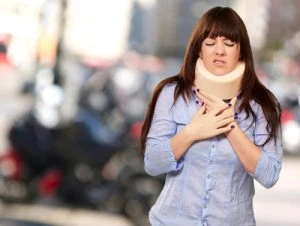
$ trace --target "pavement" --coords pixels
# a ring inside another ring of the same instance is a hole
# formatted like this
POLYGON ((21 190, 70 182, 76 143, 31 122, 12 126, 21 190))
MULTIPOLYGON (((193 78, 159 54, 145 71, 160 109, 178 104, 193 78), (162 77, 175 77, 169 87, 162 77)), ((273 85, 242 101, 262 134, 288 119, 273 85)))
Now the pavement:
POLYGON ((56 207, 37 204, 28 205, 26 204, 6 204, 1 206, 0 211, 0 226, 134 226, 131 222, 125 218, 119 215, 113 214, 97 211, 93 211, 85 209, 56 207))

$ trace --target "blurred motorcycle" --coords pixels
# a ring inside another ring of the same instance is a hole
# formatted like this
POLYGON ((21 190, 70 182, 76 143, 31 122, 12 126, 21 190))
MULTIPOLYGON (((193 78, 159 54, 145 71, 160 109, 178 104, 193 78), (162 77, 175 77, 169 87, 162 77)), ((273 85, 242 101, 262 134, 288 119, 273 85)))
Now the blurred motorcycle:
POLYGON ((33 93, 35 97, 35 102, 32 111, 16 122, 11 129, 9 136, 13 148, 6 157, 0 158, 0 197, 7 201, 33 201, 44 196, 55 196, 69 204, 99 209, 112 212, 124 214, 138 225, 144 225, 148 217, 148 211, 157 197, 164 182, 162 177, 150 177, 143 171, 143 162, 138 149, 138 143, 141 126, 147 102, 152 92, 153 85, 159 78, 150 76, 146 73, 133 71, 121 65, 107 69, 95 68, 89 71, 84 82, 80 88, 79 99, 76 113, 72 119, 65 122, 61 114, 61 108, 64 103, 64 91, 60 83, 55 81, 55 76, 50 68, 42 68, 38 71, 33 93))

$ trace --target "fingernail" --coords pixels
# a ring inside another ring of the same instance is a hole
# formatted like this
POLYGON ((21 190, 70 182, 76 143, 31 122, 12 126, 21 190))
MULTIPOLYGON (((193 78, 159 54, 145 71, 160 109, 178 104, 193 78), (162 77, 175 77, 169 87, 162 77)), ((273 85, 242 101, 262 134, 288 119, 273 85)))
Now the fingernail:
POLYGON ((231 125, 232 130, 235 126, 233 125, 231 125))
POLYGON ((195 104, 199 104, 199 101, 198 100, 194 101, 197 103, 195 104))
POLYGON ((228 103, 228 106, 231 107, 233 105, 230 103, 228 103))

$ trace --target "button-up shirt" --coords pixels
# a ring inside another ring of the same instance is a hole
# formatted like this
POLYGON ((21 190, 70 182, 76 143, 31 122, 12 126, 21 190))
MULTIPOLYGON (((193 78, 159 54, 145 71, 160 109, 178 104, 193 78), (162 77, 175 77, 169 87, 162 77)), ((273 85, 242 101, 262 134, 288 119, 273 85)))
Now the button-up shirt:
MULTIPOLYGON (((149 218, 152 226, 239 226, 252 226, 256 224, 254 215, 252 202, 254 193, 254 179, 267 188, 271 187, 277 182, 281 168, 282 155, 281 136, 280 131, 276 140, 273 139, 263 146, 259 146, 269 137, 266 127, 267 123, 260 105, 253 101, 249 102, 257 117, 253 124, 251 113, 247 119, 245 112, 239 112, 237 121, 239 126, 248 137, 252 141, 260 147, 261 155, 255 171, 253 174, 246 171, 225 135, 220 135, 207 139, 194 142, 185 153, 177 162, 170 146, 170 139, 188 124, 198 110, 199 102, 194 94, 194 100, 186 101, 181 97, 174 103, 174 92, 175 84, 164 87, 157 101, 151 126, 147 138, 144 159, 146 173, 154 176, 166 173, 166 179, 164 187, 154 206, 150 209, 149 218)), ((241 101, 239 99, 235 107, 236 112, 241 101)))

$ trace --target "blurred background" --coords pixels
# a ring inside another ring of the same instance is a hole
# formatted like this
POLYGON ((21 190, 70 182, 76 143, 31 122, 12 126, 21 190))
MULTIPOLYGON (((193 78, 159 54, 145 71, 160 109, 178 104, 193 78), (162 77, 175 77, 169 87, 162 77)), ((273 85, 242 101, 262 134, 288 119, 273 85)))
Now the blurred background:
POLYGON ((187 42, 194 24, 205 11, 214 6, 229 6, 235 9, 245 22, 251 39, 257 72, 261 80, 277 97, 283 108, 282 123, 284 155, 281 177, 276 186, 269 190, 257 184, 254 203, 258 226, 300 226, 300 220, 300 37, 300 1, 296 0, 159 0, 84 0, 0 0, 0 226, 75 226, 79 225, 140 226, 148 225, 148 211, 156 199, 164 183, 164 177, 151 177, 145 174, 138 144, 139 135, 146 108, 155 85, 162 79, 175 74, 179 71, 187 42))

